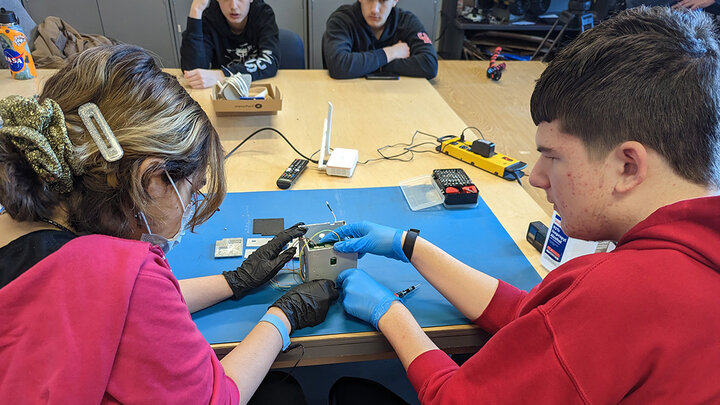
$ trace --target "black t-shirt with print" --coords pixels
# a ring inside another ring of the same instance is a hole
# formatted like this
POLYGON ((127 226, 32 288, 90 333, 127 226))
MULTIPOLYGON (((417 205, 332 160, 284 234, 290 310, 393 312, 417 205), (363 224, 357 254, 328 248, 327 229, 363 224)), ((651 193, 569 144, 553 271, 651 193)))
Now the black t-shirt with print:
POLYGON ((240 34, 233 33, 216 0, 212 0, 200 20, 188 17, 186 30, 182 33, 181 54, 181 66, 182 70, 203 69, 222 69, 226 76, 236 73, 249 73, 254 80, 275 76, 279 65, 279 32, 272 8, 260 0, 253 1, 250 5, 246 26, 240 34))

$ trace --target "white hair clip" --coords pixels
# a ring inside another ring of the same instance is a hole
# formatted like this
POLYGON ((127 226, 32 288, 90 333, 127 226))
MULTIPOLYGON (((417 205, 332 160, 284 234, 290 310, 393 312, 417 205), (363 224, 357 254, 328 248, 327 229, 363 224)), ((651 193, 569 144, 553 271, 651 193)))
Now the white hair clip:
POLYGON ((78 112, 84 124, 98 148, 104 159, 109 162, 113 162, 121 159, 124 153, 114 134, 96 104, 92 103, 86 103, 79 107, 78 112), (95 126, 96 122, 99 128, 95 126))

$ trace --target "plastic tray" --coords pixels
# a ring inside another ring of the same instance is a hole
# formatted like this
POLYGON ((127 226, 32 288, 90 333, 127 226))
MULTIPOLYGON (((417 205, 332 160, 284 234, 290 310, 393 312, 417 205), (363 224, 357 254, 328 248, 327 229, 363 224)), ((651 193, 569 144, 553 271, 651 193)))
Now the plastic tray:
POLYGON ((431 175, 425 175, 405 180, 400 182, 400 186, 404 196, 409 205, 411 210, 415 211, 441 204, 443 203, 443 196, 434 185, 431 175))

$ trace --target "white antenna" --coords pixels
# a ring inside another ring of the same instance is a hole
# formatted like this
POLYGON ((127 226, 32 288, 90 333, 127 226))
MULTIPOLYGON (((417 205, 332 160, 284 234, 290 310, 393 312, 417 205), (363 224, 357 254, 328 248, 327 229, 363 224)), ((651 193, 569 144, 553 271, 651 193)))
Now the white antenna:
POLYGON ((337 222, 337 218, 334 212, 330 206, 329 202, 327 201, 326 200, 326 204, 328 208, 333 216, 334 220, 334 224, 335 223, 337 222))
POLYGON ((325 159, 326 153, 329 157, 330 153, 330 144, 331 132, 332 118, 333 106, 331 102, 328 102, 328 116, 324 121, 323 130, 323 134, 321 140, 321 144, 320 153, 318 161, 318 169, 326 169, 325 159))
POLYGON ((333 107, 332 103, 328 102, 328 116, 324 122, 323 135, 321 141, 320 155, 318 161, 318 169, 325 170, 326 174, 333 176, 352 177, 358 161, 358 151, 354 149, 335 148, 331 151, 330 145, 333 107), (326 154, 328 158, 327 163, 325 163, 326 154))

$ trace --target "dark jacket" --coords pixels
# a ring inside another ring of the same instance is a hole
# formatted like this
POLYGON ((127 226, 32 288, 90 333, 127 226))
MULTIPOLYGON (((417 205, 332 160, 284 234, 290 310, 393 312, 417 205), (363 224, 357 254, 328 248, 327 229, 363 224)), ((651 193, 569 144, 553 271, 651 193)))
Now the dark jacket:
POLYGON ((375 35, 364 20, 359 2, 349 5, 343 5, 330 15, 323 38, 323 57, 331 77, 339 79, 359 77, 378 70, 396 73, 400 75, 420 77, 430 79, 436 76, 438 67, 436 51, 423 25, 414 14, 396 7, 390 12, 380 39, 376 39, 375 35), (399 41, 407 43, 410 49, 410 57, 389 62, 382 48, 394 45, 399 41))
POLYGON ((717 15, 720 15, 720 0, 715 0, 714 4, 711 5, 704 9, 706 12, 717 15))
POLYGON ((279 49, 278 29, 272 8, 260 0, 256 0, 251 3, 247 19, 247 25, 240 35, 233 34, 216 0, 212 0, 202 15, 202 20, 188 17, 186 30, 182 33, 181 56, 181 66, 182 70, 203 69, 222 69, 226 76, 235 73, 250 73, 254 80, 276 76, 280 58, 279 49))

